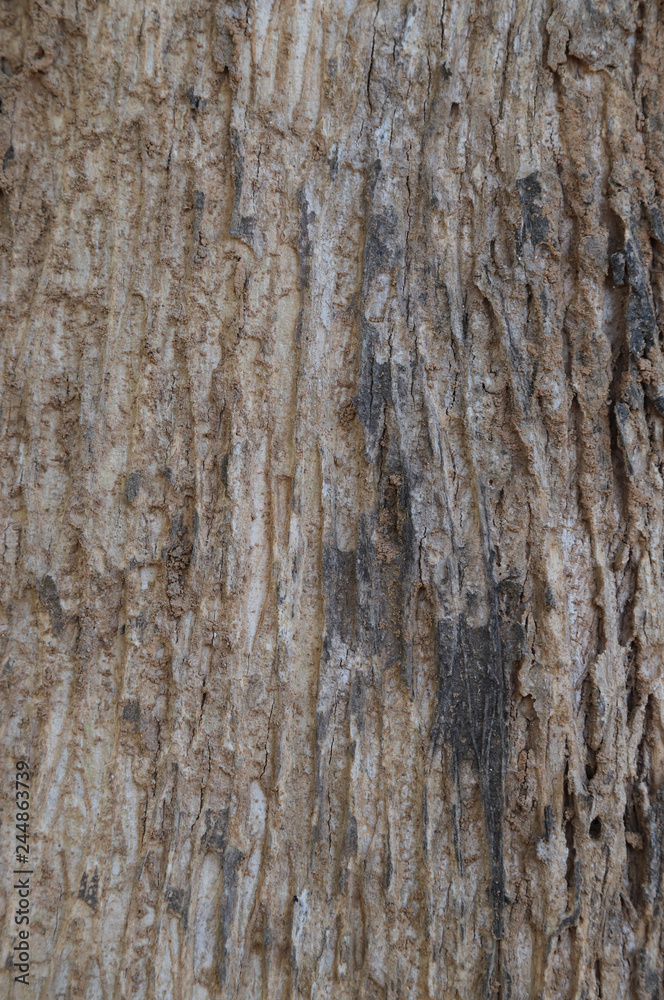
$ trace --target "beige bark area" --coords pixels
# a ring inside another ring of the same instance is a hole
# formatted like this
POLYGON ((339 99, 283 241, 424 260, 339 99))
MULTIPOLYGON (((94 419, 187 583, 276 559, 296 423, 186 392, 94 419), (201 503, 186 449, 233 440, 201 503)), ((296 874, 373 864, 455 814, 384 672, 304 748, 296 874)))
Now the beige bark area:
POLYGON ((663 971, 664 767, 662 454, 664 383, 658 319, 664 308, 664 12, 658 0, 378 0, 154 0, 4 0, 0 5, 0 203, 2 615, 0 637, 2 788, 9 789, 18 757, 33 767, 31 987, 13 983, 12 799, 2 801, 3 996, 83 1000, 279 1000, 662 998, 663 971))

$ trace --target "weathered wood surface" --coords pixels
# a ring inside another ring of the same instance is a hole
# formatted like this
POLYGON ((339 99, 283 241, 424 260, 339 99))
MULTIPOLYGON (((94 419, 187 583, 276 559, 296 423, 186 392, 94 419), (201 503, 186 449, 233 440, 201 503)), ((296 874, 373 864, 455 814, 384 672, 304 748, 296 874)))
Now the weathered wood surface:
MULTIPOLYGON (((3 554, 1 647, 3 789, 22 755, 34 766, 31 995, 44 998, 197 1000, 534 998, 662 998, 664 836, 663 507, 664 366, 659 335, 664 305, 664 10, 658 0, 416 0, 115 1, 3 0, 0 138, 1 438, 3 554)), ((5 961, 13 946, 11 875, 5 875, 1 995, 28 996, 5 961)), ((11 866, 11 803, 3 802, 3 871, 11 866)))

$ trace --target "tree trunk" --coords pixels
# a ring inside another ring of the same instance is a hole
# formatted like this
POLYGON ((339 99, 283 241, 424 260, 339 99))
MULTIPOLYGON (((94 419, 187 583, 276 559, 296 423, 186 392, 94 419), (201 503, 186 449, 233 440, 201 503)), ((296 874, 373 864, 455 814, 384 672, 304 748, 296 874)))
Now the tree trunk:
POLYGON ((662 999, 664 828, 663 554, 664 317, 664 7, 656 0, 369 0, 152 0, 2 0, 1 228, 3 617, 1 627, 4 947, 0 992, 7 997, 191 1000, 662 999), (30 767, 30 988, 16 981, 14 767, 30 767))

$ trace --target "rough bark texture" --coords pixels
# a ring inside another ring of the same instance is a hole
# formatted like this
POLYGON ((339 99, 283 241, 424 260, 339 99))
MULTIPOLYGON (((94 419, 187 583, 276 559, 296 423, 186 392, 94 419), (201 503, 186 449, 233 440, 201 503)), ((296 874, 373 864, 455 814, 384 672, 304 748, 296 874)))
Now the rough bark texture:
POLYGON ((0 991, 6 997, 190 1000, 569 998, 662 998, 664 826, 663 551, 664 317, 664 7, 625 0, 185 0, 1 0, 0 230, 2 333, 2 789, 10 789, 17 757, 33 766, 31 987, 13 982, 12 801, 2 802, 4 936, 0 991))

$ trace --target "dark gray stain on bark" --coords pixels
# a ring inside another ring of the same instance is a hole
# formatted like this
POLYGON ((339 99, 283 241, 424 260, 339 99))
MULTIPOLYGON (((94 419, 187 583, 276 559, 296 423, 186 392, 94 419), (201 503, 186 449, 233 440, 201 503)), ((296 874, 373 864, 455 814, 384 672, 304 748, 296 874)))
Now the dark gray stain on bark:
POLYGON ((89 881, 87 871, 82 874, 81 880, 78 892, 78 898, 82 900, 94 911, 97 911, 98 901, 98 888, 99 878, 97 869, 95 868, 94 872, 89 881))
POLYGON ((628 339, 630 352, 637 357, 653 346, 657 338, 657 331, 655 315, 650 296, 650 290, 638 248, 634 242, 627 240, 625 246, 625 255, 629 277, 630 290, 626 318, 628 339))
POLYGON ((369 218, 363 257, 363 291, 366 295, 376 275, 390 271, 398 262, 402 255, 402 251, 397 241, 399 230, 396 212, 390 207, 374 214, 369 218))
POLYGON ((201 838, 201 846, 214 852, 222 858, 227 846, 227 830, 229 819, 229 810, 227 808, 215 813, 211 810, 207 810, 205 816, 205 829, 201 838))
POLYGON ((188 911, 190 900, 190 888, 185 889, 171 886, 166 890, 167 911, 181 918, 183 927, 186 931, 188 923, 188 911))
POLYGON ((238 870, 245 856, 241 850, 229 842, 228 831, 230 809, 226 808, 216 813, 207 810, 205 816, 205 830, 201 839, 201 846, 212 851, 220 858, 222 870, 222 883, 219 931, 217 941, 216 975, 219 983, 222 987, 226 979, 227 967, 226 943, 229 939, 231 926, 235 911, 237 896, 238 870))
POLYGON ((357 550, 343 552, 334 547, 326 546, 323 550, 322 568, 327 600, 326 618, 330 629, 346 644, 350 646, 354 644, 356 636, 356 622, 357 600, 356 567, 357 550))
POLYGON ((297 197, 299 213, 298 253, 299 257, 299 286, 301 290, 308 289, 310 282, 310 266, 313 247, 308 225, 315 220, 315 213, 310 211, 306 195, 303 189, 299 189, 297 197))
POLYGON ((126 723, 133 728, 134 732, 138 730, 140 723, 140 702, 136 699, 130 699, 125 702, 123 706, 121 719, 123 723, 126 723))
POLYGON ((615 285, 620 286, 624 285, 626 263, 624 251, 617 251, 610 255, 610 259, 612 278, 615 285))
POLYGON ((522 210, 522 225, 520 233, 517 233, 517 249, 519 254, 527 238, 529 239, 533 248, 547 240, 549 229, 549 222, 542 213, 541 206, 542 188, 539 178, 539 172, 535 171, 526 177, 518 179, 516 184, 522 210))
POLYGON ((50 575, 46 575, 41 581, 39 585, 38 592, 40 603, 46 608, 50 615, 53 632, 57 635, 61 632, 64 625, 64 617, 59 595, 57 588, 54 581, 50 575))
POLYGON ((376 360, 376 350, 378 331, 371 323, 361 320, 362 334, 360 372, 357 393, 352 399, 359 419, 364 429, 368 455, 373 459, 383 431, 385 408, 391 401, 391 376, 389 363, 376 360))
POLYGON ((140 491, 141 478, 139 473, 134 471, 128 474, 125 485, 125 497, 128 502, 132 502, 138 495, 140 491))
POLYGON ((660 208, 656 205, 652 204, 648 206, 651 225, 651 231, 655 239, 662 245, 664 245, 664 225, 660 208))
POLYGON ((505 884, 503 850, 504 784, 507 755, 507 714, 510 667, 521 655, 523 629, 518 623, 502 617, 497 610, 497 599, 493 599, 489 623, 483 626, 471 626, 462 614, 457 621, 439 621, 437 632, 438 681, 435 718, 431 736, 434 748, 444 742, 449 746, 454 760, 471 759, 477 768, 487 838, 494 917, 493 930, 496 938, 502 938, 505 884))
POLYGON ((230 133, 230 143, 232 155, 232 166, 234 185, 234 201, 230 227, 230 235, 245 242, 253 249, 253 241, 255 222, 253 216, 242 216, 240 211, 244 174, 244 157, 240 138, 236 129, 231 128, 230 133))
POLYGON ((383 448, 382 468, 378 484, 378 502, 376 510, 363 514, 360 519, 357 545, 354 551, 342 552, 331 546, 325 548, 323 554, 323 586, 325 598, 326 631, 328 642, 334 637, 350 647, 358 648, 372 654, 377 653, 385 667, 400 665, 401 676, 410 688, 412 658, 408 633, 408 613, 414 569, 414 535, 411 510, 411 492, 407 468, 402 462, 396 442, 388 442, 383 448))
POLYGON ((219 926, 217 976, 220 986, 224 985, 227 972, 227 955, 226 944, 230 937, 231 925, 235 911, 237 895, 238 869, 244 857, 242 850, 230 845, 224 851, 222 865, 223 881, 221 903, 221 918, 219 926))

